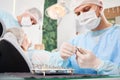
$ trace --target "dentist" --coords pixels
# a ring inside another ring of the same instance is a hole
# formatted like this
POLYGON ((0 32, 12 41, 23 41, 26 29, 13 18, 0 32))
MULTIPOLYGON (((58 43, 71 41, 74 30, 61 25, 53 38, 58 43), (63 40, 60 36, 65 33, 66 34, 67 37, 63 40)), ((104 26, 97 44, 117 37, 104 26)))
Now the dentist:
POLYGON ((116 24, 114 25, 108 22, 104 15, 103 10, 103 5, 101 0, 82 0, 82 1, 74 10, 75 14, 76 12, 77 17, 76 19, 78 20, 80 27, 84 27, 90 30, 86 33, 80 34, 69 42, 70 43, 63 43, 60 50, 60 54, 62 58, 66 63, 65 67, 70 67, 74 69, 75 69, 75 73, 84 74, 94 74, 113 75, 119 75, 120 73, 120 35, 120 26, 116 24))

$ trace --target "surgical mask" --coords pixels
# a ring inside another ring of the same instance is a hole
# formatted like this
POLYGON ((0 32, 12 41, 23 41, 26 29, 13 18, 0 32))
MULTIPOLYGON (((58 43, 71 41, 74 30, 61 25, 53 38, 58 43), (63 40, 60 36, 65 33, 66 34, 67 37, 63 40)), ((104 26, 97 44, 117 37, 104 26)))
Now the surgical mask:
POLYGON ((90 30, 97 28, 97 27, 100 23, 101 19, 101 17, 97 17, 95 11, 93 10, 88 11, 90 12, 81 13, 77 18, 78 21, 81 27, 85 27, 90 30))
POLYGON ((23 17, 21 23, 22 26, 31 26, 32 24, 30 17, 29 16, 27 17, 23 17))

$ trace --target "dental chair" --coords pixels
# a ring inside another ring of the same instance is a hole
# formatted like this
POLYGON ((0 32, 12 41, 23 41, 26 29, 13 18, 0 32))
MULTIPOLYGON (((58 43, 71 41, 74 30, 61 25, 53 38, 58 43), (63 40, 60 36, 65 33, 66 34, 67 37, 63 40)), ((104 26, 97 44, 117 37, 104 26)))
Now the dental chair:
POLYGON ((0 18, 0 38, 3 37, 4 33, 5 35, 6 28, 4 23, 0 18))
POLYGON ((24 52, 18 43, 17 44, 14 40, 13 41, 11 37, 9 38, 4 38, 3 35, 4 35, 3 31, 4 33, 3 29, 4 31, 3 27, 5 27, 4 23, 0 20, 0 36, 3 38, 0 38, 0 73, 7 72, 31 72, 31 68, 32 66, 29 59, 27 58, 24 52))

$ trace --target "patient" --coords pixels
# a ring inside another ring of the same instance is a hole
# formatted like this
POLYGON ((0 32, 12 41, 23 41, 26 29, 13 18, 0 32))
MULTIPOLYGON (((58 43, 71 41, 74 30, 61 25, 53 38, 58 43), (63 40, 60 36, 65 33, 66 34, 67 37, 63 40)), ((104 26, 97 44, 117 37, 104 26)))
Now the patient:
POLYGON ((25 53, 27 57, 29 57, 30 60, 32 64, 45 64, 53 66, 57 66, 57 67, 62 65, 63 64, 63 60, 58 53, 54 52, 56 53, 52 53, 48 51, 42 50, 31 48, 32 43, 31 42, 31 41, 25 33, 21 27, 12 27, 14 28, 7 29, 7 31, 5 35, 3 36, 6 37, 6 36, 10 37, 19 44, 24 51, 24 53, 25 53), (10 35, 14 36, 15 37, 11 37, 10 35))
POLYGON ((1 9, 0 10, 0 20, 1 18, 4 22, 7 28, 10 28, 14 26, 17 27, 19 27, 23 25, 33 25, 38 23, 42 16, 40 11, 36 8, 31 8, 25 11, 21 14, 17 16, 14 17, 13 15, 1 9))
POLYGON ((31 41, 25 33, 21 27, 15 27, 7 29, 6 34, 5 32, 4 38, 9 37, 8 39, 12 39, 12 41, 16 42, 20 45, 27 57, 29 57, 29 58, 33 64, 47 64, 49 61, 50 56, 50 52, 43 50, 39 50, 32 48, 31 47, 32 44, 31 41))

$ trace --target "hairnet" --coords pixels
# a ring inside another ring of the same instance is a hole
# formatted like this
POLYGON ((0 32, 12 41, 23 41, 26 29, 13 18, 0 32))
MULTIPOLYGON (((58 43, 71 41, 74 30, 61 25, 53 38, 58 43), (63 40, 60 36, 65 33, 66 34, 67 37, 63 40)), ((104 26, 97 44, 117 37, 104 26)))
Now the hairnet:
POLYGON ((40 11, 36 8, 30 8, 32 9, 28 9, 27 12, 28 12, 35 18, 37 22, 42 18, 42 15, 40 11))
POLYGON ((15 28, 9 28, 7 31, 7 32, 11 32, 16 38, 18 43, 21 45, 24 39, 25 35, 25 34, 22 28, 18 27, 13 27, 15 28))
POLYGON ((74 6, 74 9, 79 6, 82 5, 89 3, 98 5, 99 6, 103 7, 103 1, 101 0, 77 0, 74 6))

